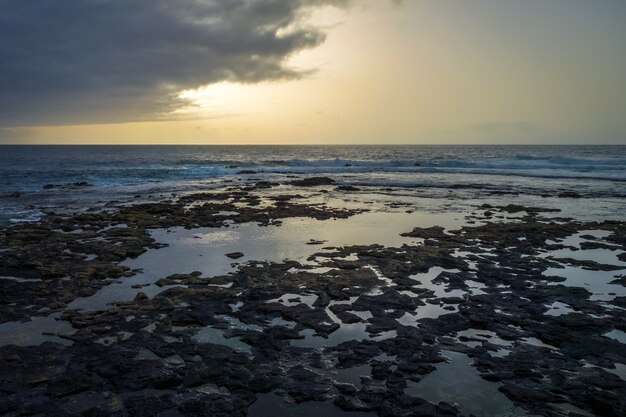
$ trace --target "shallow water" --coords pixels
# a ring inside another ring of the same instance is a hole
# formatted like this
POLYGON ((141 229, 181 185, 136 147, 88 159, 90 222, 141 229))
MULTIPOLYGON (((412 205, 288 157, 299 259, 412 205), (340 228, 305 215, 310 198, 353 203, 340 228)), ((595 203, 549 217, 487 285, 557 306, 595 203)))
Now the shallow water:
MULTIPOLYGON (((107 309, 112 302, 130 300, 140 291, 152 297, 171 287, 159 287, 153 284, 159 279, 175 273, 187 273, 197 270, 208 280, 215 276, 231 273, 245 263, 259 261, 279 262, 285 260, 296 260, 306 265, 305 270, 316 273, 328 273, 328 268, 318 266, 317 260, 308 259, 314 252, 324 252, 323 247, 376 244, 399 247, 404 244, 421 244, 423 240, 399 236, 415 227, 443 226, 451 230, 469 224, 460 208, 475 204, 477 200, 451 204, 433 199, 427 201, 411 196, 400 199, 412 204, 405 208, 388 209, 386 203, 398 201, 397 195, 363 192, 344 206, 367 207, 366 200, 374 201, 369 207, 379 211, 361 214, 348 219, 321 221, 304 218, 284 219, 282 226, 261 227, 256 224, 233 225, 227 228, 186 230, 182 228, 152 231, 155 240, 170 246, 156 250, 149 250, 138 258, 124 262, 128 267, 143 269, 137 276, 122 279, 103 288, 93 296, 75 300, 69 307, 95 311, 107 309), (235 261, 228 258, 224 254, 236 251, 244 252, 244 257, 235 261), (324 245, 308 245, 311 239, 324 241, 324 245), (437 214, 429 212, 434 208, 442 209, 437 214), (140 288, 130 288, 138 284, 147 286, 140 288)), ((482 380, 468 357, 460 353, 444 352, 451 359, 418 383, 409 382, 407 393, 435 402, 442 401, 457 402, 462 411, 480 416, 510 416, 525 415, 497 390, 498 385, 482 380)), ((306 403, 298 405, 285 403, 283 398, 274 394, 261 394, 251 408, 249 416, 369 416, 364 413, 345 413, 329 402, 306 403)), ((309 328, 300 332, 303 339, 292 341, 292 347, 322 349, 353 340, 368 340, 379 341, 395 337, 395 330, 372 335, 366 331, 367 323, 345 324, 327 307, 327 315, 341 327, 324 339, 309 328)), ((624 271, 589 271, 577 267, 552 268, 544 274, 568 277, 563 284, 586 288, 593 293, 592 299, 609 301, 619 295, 626 295, 624 287, 608 283, 624 271)), ((44 336, 43 332, 66 332, 72 330, 68 323, 56 321, 51 317, 35 319, 29 324, 10 323, 0 324, 0 345, 5 341, 26 345, 52 341, 67 344, 72 342, 55 336, 44 336)), ((434 266, 428 272, 412 276, 416 287, 433 290, 433 297, 460 297, 481 294, 484 286, 477 281, 467 280, 470 290, 449 290, 447 284, 431 282, 446 269, 434 266)), ((193 337, 196 341, 224 345, 248 354, 253 353, 253 348, 236 337, 227 338, 223 330, 209 326, 195 330, 193 337)), ((420 320, 457 312, 456 305, 427 304, 397 319, 400 325, 419 327, 420 320), (454 310, 443 309, 452 306, 454 310)), ((478 339, 463 342, 471 347, 488 342, 504 347, 488 354, 498 357, 506 356, 512 343, 501 339, 493 332, 471 329, 455 335, 478 339)), ((549 253, 545 256, 570 257, 620 265, 615 252, 604 250, 573 251, 566 249, 549 253)), ((361 386, 361 377, 371 375, 371 365, 330 371, 328 376, 337 381, 361 386)), ((285 294, 271 301, 293 306, 303 303, 311 306, 317 297, 302 290, 302 294, 285 294)), ((336 195, 319 193, 306 201, 336 205, 342 204, 336 195)), ((220 316, 231 328, 260 331, 263 327, 247 325, 232 317, 220 316)), ((553 303, 545 314, 556 316, 574 311, 567 304, 553 303)), ((526 338, 515 342, 555 349, 534 338, 526 338)), ((295 327, 295 323, 278 318, 263 325, 295 327)), ((623 331, 615 330, 604 335, 624 343, 626 337, 623 331)), ((566 245, 579 246, 582 233, 562 241, 566 245)), ((221 388, 207 385, 199 388, 200 392, 216 393, 221 388)), ((369 311, 351 311, 366 321, 373 316, 369 311)), ((395 284, 375 270, 381 280, 381 288, 395 284)), ((616 363, 616 369, 606 371, 623 375, 626 365, 616 363)), ((231 305, 234 313, 242 307, 243 302, 231 305)), ((354 298, 347 302, 331 302, 330 306, 355 302, 354 298)), ((418 293, 405 290, 404 294, 415 298, 418 293)), ((476 262, 468 262, 473 271, 478 267, 476 262)), ((455 255, 464 258, 468 253, 459 252, 455 255)), ((494 199, 495 204, 502 204, 502 199, 494 199)), ((352 254, 343 259, 356 260, 352 254)), ((174 364, 178 358, 169 358, 174 364)), ((535 203, 542 206, 542 199, 535 203)), ((484 252, 478 256, 490 256, 484 252)))
POLYGON ((370 376, 372 367, 368 364, 350 368, 336 369, 337 374, 333 379, 338 382, 351 384, 358 388, 362 388, 361 378, 370 376))
POLYGON ((558 243, 578 249, 574 250, 568 248, 552 251, 548 255, 555 258, 570 258, 583 261, 587 260, 594 261, 601 264, 623 266, 626 270, 626 262, 620 261, 617 256, 621 251, 617 250, 601 249, 581 249, 581 243, 586 242, 594 242, 598 241, 602 242, 602 239, 608 236, 609 232, 598 230, 590 230, 577 233, 564 239, 558 243), (596 236, 597 240, 589 240, 582 238, 586 235, 596 236))
POLYGON ((327 347, 333 347, 345 342, 356 340, 357 341, 367 340, 378 341, 393 338, 398 334, 395 330, 383 332, 376 335, 372 335, 366 331, 367 324, 363 323, 347 324, 341 323, 339 328, 332 333, 326 338, 316 335, 315 331, 311 329, 306 329, 300 332, 300 336, 305 337, 301 339, 292 340, 291 345, 295 347, 321 349, 327 347))
POLYGON ((32 220, 41 215, 40 207, 59 208, 69 206, 81 208, 112 200, 132 201, 137 193, 143 197, 207 189, 221 185, 226 181, 244 181, 250 178, 237 173, 244 169, 256 171, 255 178, 267 180, 283 180, 286 173, 305 175, 331 175, 343 184, 403 187, 417 190, 426 196, 466 198, 469 194, 489 195, 490 191, 515 193, 521 192, 537 196, 558 194, 565 191, 594 196, 608 202, 626 194, 624 183, 626 179, 626 146, 249 146, 136 146, 130 147, 108 146, 3 146, 0 155, 0 197, 16 192, 22 193, 18 198, 0 198, 0 222, 32 220), (45 184, 69 184, 81 181, 94 185, 76 190, 63 188, 41 189, 45 184))
POLYGON ((593 271, 578 267, 566 266, 563 268, 549 268, 543 272, 543 276, 556 276, 565 278, 565 280, 551 285, 561 285, 584 288, 592 294, 589 299, 599 301, 610 301, 614 299, 618 296, 626 296, 626 287, 614 284, 610 284, 611 281, 615 280, 617 275, 624 274, 626 269, 617 271, 593 271))
POLYGON ((466 224, 461 213, 439 213, 370 212, 357 215, 347 219, 321 221, 308 218, 287 218, 281 226, 260 226, 255 223, 248 223, 219 229, 203 228, 189 230, 182 228, 153 230, 152 237, 158 242, 170 245, 160 249, 151 249, 137 258, 121 263, 133 269, 142 269, 137 275, 108 285, 90 297, 80 298, 70 303, 70 308, 89 310, 106 310, 112 302, 132 300, 139 291, 151 297, 169 288, 156 286, 152 283, 173 274, 200 271, 206 278, 227 274, 246 262, 256 261, 280 262, 291 259, 314 267, 317 263, 306 260, 313 254, 323 249, 319 246, 307 245, 310 239, 326 241, 323 246, 337 246, 380 244, 387 246, 400 246, 404 244, 415 244, 419 239, 399 236, 417 226, 426 227, 443 224, 454 229, 466 224), (236 261, 224 256, 232 252, 241 252, 245 255, 236 261), (131 288, 135 285, 142 285, 142 288, 131 288))
POLYGON ((575 310, 573 309, 567 304, 560 302, 555 302, 547 306, 550 309, 544 313, 545 315, 552 316, 559 316, 575 312, 575 310))
POLYGON ((217 344, 227 346, 240 351, 251 354, 253 350, 251 346, 243 342, 237 337, 226 338, 221 330, 210 326, 206 326, 196 333, 193 337, 193 339, 201 343, 206 343, 217 344))
POLYGON ((472 361, 468 356, 458 352, 444 351, 443 353, 449 360, 438 366, 437 370, 427 375, 419 382, 409 382, 406 393, 410 395, 425 399, 433 403, 446 402, 457 405, 461 412, 468 414, 473 414, 478 417, 504 417, 525 416, 526 414, 523 410, 516 406, 503 394, 497 390, 498 384, 486 381, 480 377, 476 369, 471 365, 472 361))
POLYGON ((603 335, 604 336, 618 341, 623 344, 626 344, 626 332, 619 330, 613 330, 603 335))
POLYGON ((33 317, 31 321, 23 322, 8 322, 0 324, 0 346, 10 345, 27 346, 34 346, 39 345, 45 342, 53 342, 68 346, 74 343, 70 340, 53 335, 54 333, 63 334, 70 334, 75 332, 69 322, 58 320, 59 314, 54 314, 46 317, 33 317))

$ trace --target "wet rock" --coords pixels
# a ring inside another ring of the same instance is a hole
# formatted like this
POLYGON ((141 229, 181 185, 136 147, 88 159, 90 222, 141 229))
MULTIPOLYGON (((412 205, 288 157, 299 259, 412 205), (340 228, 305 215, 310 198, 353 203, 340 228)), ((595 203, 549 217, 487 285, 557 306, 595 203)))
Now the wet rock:
POLYGON ((415 227, 411 232, 403 233, 402 232, 401 236, 408 237, 412 237, 428 239, 432 238, 433 239, 437 239, 445 237, 444 228, 439 226, 432 226, 434 227, 427 228, 415 227))
POLYGON ((582 198, 582 197, 579 193, 571 191, 567 192, 565 192, 559 193, 558 197, 561 198, 582 198))
POLYGON ((238 259, 243 257, 245 255, 241 252, 234 252, 226 254, 227 257, 231 259, 238 259))
MULTIPOLYGON (((622 223, 582 223, 545 220, 535 212, 514 222, 491 223, 444 232, 443 228, 415 228, 414 235, 428 240, 423 244, 390 248, 378 245, 332 248, 315 254, 315 261, 329 272, 307 273, 308 266, 290 260, 280 263, 256 262, 209 281, 217 285, 232 284, 230 288, 210 287, 199 272, 171 275, 158 281, 158 285, 176 285, 151 299, 144 295, 101 312, 65 310, 60 318, 73 325, 72 347, 49 342, 29 347, 0 346, 0 413, 62 415, 73 400, 90 406, 76 411, 89 415, 245 415, 258 394, 278 390, 291 401, 331 401, 344 410, 359 410, 387 416, 458 415, 458 410, 448 404, 435 404, 403 394, 408 381, 419 381, 440 366, 442 349, 467 353, 484 379, 501 383, 503 393, 530 414, 552 416, 551 403, 567 403, 598 415, 622 415, 626 394, 623 380, 596 366, 611 369, 625 360, 623 344, 602 335, 614 329, 625 329, 622 311, 612 306, 624 306, 624 297, 597 304, 586 289, 566 287, 542 273, 560 263, 542 256, 555 242, 584 230, 608 230, 612 237, 597 242, 623 248, 622 223), (417 315, 435 305, 452 313, 420 319, 417 325, 398 321, 406 314, 417 315), (354 384, 340 383, 338 371, 367 366, 354 384), (271 302, 287 293, 294 302, 310 294, 318 297, 311 305, 271 302), (452 269, 425 283, 413 278, 435 267, 452 269), (575 311, 559 316, 545 315, 553 302, 565 303, 575 311), (308 337, 328 342, 323 348, 299 347, 294 342, 308 337), (330 344, 351 330, 356 332, 352 340, 330 344), (202 330, 214 337, 199 342, 198 335, 202 330), (451 290, 464 290, 464 296, 446 294, 451 290), (367 321, 355 314, 371 313, 367 321), (479 282, 480 294, 472 294, 479 282), (485 247, 495 256, 483 254, 485 247), (243 352, 242 343, 251 348, 243 352), (471 336, 458 335, 467 330, 471 336)), ((235 186, 229 191, 184 196, 176 201, 122 208, 112 213, 90 212, 67 218, 52 215, 36 225, 20 225, 2 232, 0 242, 16 253, 0 252, 0 273, 10 276, 30 276, 42 280, 27 284, 0 282, 0 310, 30 317, 29 301, 62 308, 67 302, 129 272, 118 265, 136 249, 156 246, 145 230, 150 227, 223 227, 216 213, 230 209, 232 200, 239 202, 234 222, 258 221, 268 226, 276 219, 300 215, 330 219, 344 212, 293 204, 296 195, 275 196, 266 210, 250 191, 235 186), (98 257, 90 262, 62 253, 68 247, 96 253, 98 257)), ((591 269, 603 267, 585 263, 591 269)), ((490 208, 497 217, 499 208, 490 208)))
POLYGON ((311 177, 303 179, 291 181, 289 184, 294 186, 307 187, 319 186, 328 185, 333 185, 336 181, 332 179, 327 177, 311 177))
POLYGON ((138 292, 134 299, 135 302, 139 302, 147 300, 149 300, 149 297, 143 292, 138 292))
POLYGON ((348 185, 337 186, 336 190, 341 191, 352 192, 361 191, 361 189, 360 188, 348 185))

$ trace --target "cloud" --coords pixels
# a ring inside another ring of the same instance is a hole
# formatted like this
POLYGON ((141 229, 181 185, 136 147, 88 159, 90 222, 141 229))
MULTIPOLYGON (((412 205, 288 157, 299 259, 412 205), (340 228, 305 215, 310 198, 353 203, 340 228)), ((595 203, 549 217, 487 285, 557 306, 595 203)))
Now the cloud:
POLYGON ((0 126, 17 126, 21 125, 118 122, 160 119, 184 103, 175 97, 179 91, 221 81, 253 83, 262 81, 299 78, 307 74, 286 66, 286 59, 296 52, 317 46, 325 40, 323 29, 305 25, 302 18, 313 8, 330 5, 345 6, 349 0, 36 0, 1 0, 0 5, 0 126))

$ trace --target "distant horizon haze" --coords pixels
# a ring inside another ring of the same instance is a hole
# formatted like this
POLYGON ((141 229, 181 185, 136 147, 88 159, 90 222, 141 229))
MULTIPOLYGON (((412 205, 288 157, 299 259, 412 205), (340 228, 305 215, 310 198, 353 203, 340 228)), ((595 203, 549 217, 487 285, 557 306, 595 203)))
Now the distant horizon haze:
POLYGON ((0 5, 0 144, 244 144, 462 144, 626 144, 626 2, 615 0, 586 1, 582 0, 479 0, 468 2, 449 0, 309 0, 277 1, 159 0, 93 0, 58 2, 43 0, 5 0, 0 5))

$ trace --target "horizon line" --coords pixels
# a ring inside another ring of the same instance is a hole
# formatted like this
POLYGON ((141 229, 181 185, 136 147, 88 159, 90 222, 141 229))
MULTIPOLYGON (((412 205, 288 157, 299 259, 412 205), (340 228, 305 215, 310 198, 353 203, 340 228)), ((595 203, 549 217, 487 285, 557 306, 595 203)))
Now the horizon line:
POLYGON ((543 143, 539 144, 531 143, 434 143, 393 143, 389 144, 379 143, 357 143, 353 144, 335 143, 331 144, 325 143, 315 143, 295 144, 273 143, 262 144, 256 143, 237 143, 235 144, 223 143, 148 143, 144 144, 140 143, 43 143, 0 143, 0 146, 282 146, 286 147, 301 146, 402 146, 626 146, 626 143, 559 143, 543 143))

